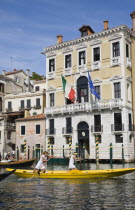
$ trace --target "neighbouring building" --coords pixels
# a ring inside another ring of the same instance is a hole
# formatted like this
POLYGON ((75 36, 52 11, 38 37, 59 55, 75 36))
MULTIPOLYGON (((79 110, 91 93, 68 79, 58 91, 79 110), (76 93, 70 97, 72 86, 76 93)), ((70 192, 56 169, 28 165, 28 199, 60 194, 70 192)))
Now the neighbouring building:
POLYGON ((134 92, 135 88, 135 11, 131 15, 133 24, 133 28, 131 29, 125 25, 117 26, 113 28, 109 28, 108 21, 104 21, 104 27, 103 31, 95 33, 91 27, 87 25, 83 25, 79 30, 81 34, 80 38, 64 42, 62 35, 57 35, 57 44, 49 47, 46 47, 42 53, 46 55, 46 103, 47 105, 45 109, 47 134, 46 137, 46 141, 49 139, 54 149, 54 155, 57 154, 57 150, 63 147, 63 144, 68 150, 70 138, 72 141, 72 148, 74 150, 77 142, 79 146, 79 155, 82 155, 82 148, 85 147, 85 157, 94 161, 96 157, 95 146, 95 138, 98 137, 99 143, 99 159, 106 160, 110 160, 110 143, 113 147, 113 160, 122 160, 122 147, 124 147, 124 157, 125 161, 133 161, 135 157, 134 125, 135 119, 135 96, 134 92), (74 90, 76 91, 76 102, 74 103, 65 98, 62 86, 61 75, 63 75, 68 83, 73 86, 74 90), (90 89, 88 83, 88 73, 89 71, 96 91, 100 96, 100 100, 90 93, 90 89))
POLYGON ((31 116, 23 118, 17 119, 16 122, 16 148, 20 156, 24 158, 25 157, 28 159, 35 158, 39 159, 41 154, 46 147, 45 134, 45 115, 43 114, 39 114, 37 115, 31 116), (26 145, 26 150, 25 149, 25 143, 26 145), (26 152, 25 154, 25 150, 26 152))

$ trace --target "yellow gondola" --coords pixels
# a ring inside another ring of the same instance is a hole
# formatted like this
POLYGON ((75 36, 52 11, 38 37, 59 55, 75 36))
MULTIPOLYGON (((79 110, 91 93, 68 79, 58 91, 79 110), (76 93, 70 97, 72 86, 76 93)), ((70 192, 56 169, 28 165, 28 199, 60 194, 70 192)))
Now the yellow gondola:
MULTIPOLYGON (((98 178, 104 178, 115 177, 127 174, 132 172, 135 171, 135 168, 127 168, 123 169, 116 169, 98 170, 80 170, 62 171, 47 171, 46 173, 42 173, 41 171, 40 175, 38 174, 33 174, 33 170, 18 169, 13 173, 16 175, 20 177, 27 178, 50 178, 67 179, 81 179, 98 178)), ((13 169, 8 168, 5 170, 10 171, 13 169)))

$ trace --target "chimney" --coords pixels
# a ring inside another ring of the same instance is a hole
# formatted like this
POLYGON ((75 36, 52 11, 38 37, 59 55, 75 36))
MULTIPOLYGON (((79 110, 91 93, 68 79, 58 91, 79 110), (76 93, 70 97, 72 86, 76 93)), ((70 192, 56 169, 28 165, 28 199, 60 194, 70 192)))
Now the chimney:
POLYGON ((5 70, 2 70, 4 77, 6 73, 6 71, 5 70))
POLYGON ((61 35, 57 35, 57 44, 59 44, 63 42, 63 36, 61 35))
POLYGON ((132 24, 133 32, 135 32, 135 11, 133 11, 130 15, 132 19, 132 24))
POLYGON ((108 20, 104 20, 104 30, 107 30, 108 28, 108 20))
POLYGON ((29 110, 25 110, 24 114, 24 118, 26 118, 30 116, 29 110))
POLYGON ((29 93, 30 89, 30 77, 29 73, 30 75, 30 70, 29 69, 25 70, 27 71, 27 83, 28 87, 27 90, 29 93))

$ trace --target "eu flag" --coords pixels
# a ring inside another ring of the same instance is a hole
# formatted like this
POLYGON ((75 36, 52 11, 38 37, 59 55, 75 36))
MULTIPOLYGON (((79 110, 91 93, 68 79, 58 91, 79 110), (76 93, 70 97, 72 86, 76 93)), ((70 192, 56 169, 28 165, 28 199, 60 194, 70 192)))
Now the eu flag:
POLYGON ((93 95, 95 95, 99 100, 100 98, 100 97, 96 91, 93 85, 93 83, 90 76, 89 71, 88 74, 88 80, 90 91, 93 95))

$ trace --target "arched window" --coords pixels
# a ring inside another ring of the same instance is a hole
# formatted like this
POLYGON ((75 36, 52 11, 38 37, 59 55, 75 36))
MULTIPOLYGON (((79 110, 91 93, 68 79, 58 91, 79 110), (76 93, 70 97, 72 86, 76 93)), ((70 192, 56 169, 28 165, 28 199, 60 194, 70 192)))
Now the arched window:
POLYGON ((78 131, 78 139, 88 139, 89 137, 89 124, 88 126, 87 122, 83 121, 79 123, 77 127, 78 131))
POLYGON ((89 102, 87 101, 89 101, 88 92, 88 78, 84 76, 80 77, 77 81, 77 99, 79 103, 89 102))

